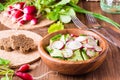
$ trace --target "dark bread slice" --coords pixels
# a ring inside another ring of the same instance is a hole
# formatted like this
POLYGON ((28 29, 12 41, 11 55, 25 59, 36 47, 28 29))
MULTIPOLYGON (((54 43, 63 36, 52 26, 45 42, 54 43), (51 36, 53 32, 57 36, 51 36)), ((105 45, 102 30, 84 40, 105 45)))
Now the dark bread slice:
POLYGON ((19 52, 26 53, 32 51, 36 49, 37 49, 37 47, 34 43, 34 40, 31 38, 27 37, 23 34, 21 34, 16 36, 14 35, 10 37, 10 38, 12 49, 18 49, 21 51, 19 52))
POLYGON ((12 51, 13 49, 11 47, 11 43, 9 38, 3 38, 1 39, 0 40, 0 49, 8 51, 12 51))
MULTIPOLYGON (((0 57, 5 59, 10 60, 10 65, 12 68, 16 68, 24 64, 29 63, 31 64, 39 60, 40 58, 40 54, 38 50, 34 50, 34 51, 27 53, 29 54, 24 54, 18 51, 16 51, 8 52, 4 50, 0 50, 0 57)), ((26 35, 28 37, 32 38, 34 41, 36 45, 38 45, 40 40, 43 38, 39 35, 33 32, 29 31, 22 30, 18 30, 17 33, 17 35, 22 34, 26 35)), ((0 34, 3 34, 1 35, 0 36, 0 39, 9 37, 10 36, 14 34, 15 34, 16 36, 15 31, 11 30, 3 30, 5 31, 0 31, 0 34)))

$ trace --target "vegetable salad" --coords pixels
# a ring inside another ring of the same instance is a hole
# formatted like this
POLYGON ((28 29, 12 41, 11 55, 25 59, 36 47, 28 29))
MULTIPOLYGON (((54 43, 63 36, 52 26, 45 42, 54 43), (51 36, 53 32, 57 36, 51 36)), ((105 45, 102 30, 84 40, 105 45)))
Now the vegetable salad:
POLYGON ((74 61, 82 61, 87 60, 99 55, 102 50, 102 49, 99 45, 99 41, 95 38, 92 36, 85 35, 81 35, 77 36, 73 34, 69 34, 61 35, 63 34, 59 34, 55 36, 50 39, 50 43, 46 48, 46 49, 49 53, 51 57, 56 58, 58 58, 63 60, 74 61))

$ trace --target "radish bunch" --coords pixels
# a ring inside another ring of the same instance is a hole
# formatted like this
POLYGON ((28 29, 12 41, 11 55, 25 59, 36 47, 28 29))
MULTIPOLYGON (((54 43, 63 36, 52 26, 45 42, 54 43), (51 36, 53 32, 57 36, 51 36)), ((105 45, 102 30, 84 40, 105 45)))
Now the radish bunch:
POLYGON ((31 22, 29 23, 33 25, 37 24, 38 21, 36 17, 38 16, 36 16, 37 10, 35 6, 28 5, 27 6, 25 2, 19 2, 17 3, 13 4, 15 5, 8 6, 6 13, 5 11, 5 16, 9 17, 11 19, 13 23, 18 23, 18 25, 22 25, 28 22, 31 22))
POLYGON ((82 61, 83 60, 86 60, 96 56, 100 54, 99 53, 103 50, 102 49, 99 45, 99 41, 92 36, 83 35, 79 36, 77 36, 73 34, 69 34, 63 35, 59 34, 55 36, 50 39, 50 44, 46 47, 48 48, 46 48, 49 53, 52 57, 58 58, 66 60, 72 60, 76 61, 81 60, 82 57, 82 61), (79 57, 80 55, 81 57, 79 57))

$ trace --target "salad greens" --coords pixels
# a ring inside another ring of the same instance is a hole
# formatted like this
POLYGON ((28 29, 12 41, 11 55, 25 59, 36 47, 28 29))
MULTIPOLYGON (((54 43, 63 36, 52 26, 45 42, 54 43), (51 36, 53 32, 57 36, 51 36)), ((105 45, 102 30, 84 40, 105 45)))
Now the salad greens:
POLYGON ((57 21, 57 20, 62 22, 63 23, 69 23, 71 21, 71 17, 69 16, 76 16, 75 13, 76 12, 86 14, 92 14, 94 17, 107 22, 111 24, 117 28, 120 29, 120 24, 119 24, 115 22, 109 18, 97 13, 94 13, 84 9, 77 5, 75 4, 77 4, 79 0, 6 0, 6 2, 2 4, 0 4, 0 6, 2 6, 0 10, 4 10, 7 6, 16 2, 23 1, 24 1, 28 4, 36 6, 37 10, 38 8, 38 13, 37 13, 38 15, 41 14, 47 18, 51 20, 53 20, 57 21))
POLYGON ((59 21, 56 23, 52 24, 48 30, 48 33, 51 33, 59 30, 63 30, 64 29, 64 25, 59 21))
POLYGON ((10 61, 5 59, 0 58, 0 75, 4 75, 5 76, 0 79, 3 80, 12 80, 13 74, 14 74, 14 70, 10 69, 9 66, 10 61))

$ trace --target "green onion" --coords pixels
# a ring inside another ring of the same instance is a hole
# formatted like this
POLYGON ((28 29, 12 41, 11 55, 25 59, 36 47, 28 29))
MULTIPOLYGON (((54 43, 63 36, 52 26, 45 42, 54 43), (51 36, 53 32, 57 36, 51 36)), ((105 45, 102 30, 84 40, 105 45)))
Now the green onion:
POLYGON ((97 13, 94 13, 86 10, 80 7, 75 4, 71 3, 69 3, 73 8, 76 12, 87 14, 92 14, 94 17, 109 23, 116 27, 118 29, 120 29, 120 24, 117 23, 109 18, 97 13))

